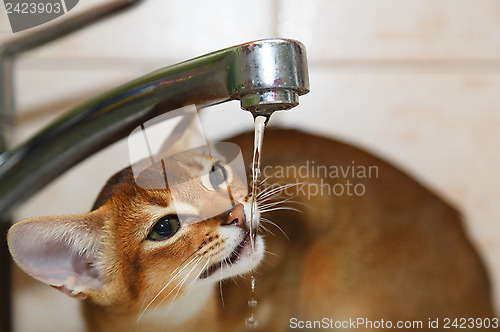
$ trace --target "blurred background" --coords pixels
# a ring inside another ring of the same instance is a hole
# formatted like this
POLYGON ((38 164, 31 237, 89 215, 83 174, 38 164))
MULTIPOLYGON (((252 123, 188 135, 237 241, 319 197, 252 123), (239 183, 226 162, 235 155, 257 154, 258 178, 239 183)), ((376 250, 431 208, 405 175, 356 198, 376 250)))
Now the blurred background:
MULTIPOLYGON (((298 108, 273 115, 271 125, 297 128, 349 142, 381 156, 406 171, 437 192, 461 211, 471 237, 487 265, 493 283, 497 308, 500 304, 500 180, 497 172, 500 168, 500 35, 500 0, 258 0, 247 1, 223 0, 146 0, 140 6, 19 57, 16 63, 15 84, 18 115, 13 145, 21 142, 68 109, 101 92, 158 68, 226 47, 258 39, 273 37, 294 38, 304 43, 308 52, 311 92, 301 98, 298 108)), ((59 178, 18 210, 14 219, 43 215, 68 214, 88 211, 107 178, 128 164, 127 144, 118 143, 82 163, 59 178)), ((82 331, 77 302, 49 287, 42 287, 15 269, 14 314, 15 331, 82 331)), ((218 139, 252 128, 253 122, 250 114, 239 109, 239 102, 232 102, 205 110, 202 116, 207 136, 218 139)), ((4 9, 0 11, 0 42, 13 38, 4 9)), ((82 0, 71 12, 58 20, 80 13, 105 1, 101 0, 82 0)))

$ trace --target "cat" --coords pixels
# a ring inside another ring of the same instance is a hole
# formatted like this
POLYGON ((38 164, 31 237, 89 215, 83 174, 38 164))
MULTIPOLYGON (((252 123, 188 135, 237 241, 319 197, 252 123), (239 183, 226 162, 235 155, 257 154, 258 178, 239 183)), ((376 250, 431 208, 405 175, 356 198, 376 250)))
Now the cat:
MULTIPOLYGON (((108 181, 99 195, 91 212, 77 215, 26 219, 14 224, 8 233, 8 243, 14 260, 25 272, 73 297, 82 299, 88 331, 278 331, 331 328, 378 330, 394 328, 398 322, 414 323, 406 329, 427 330, 432 322, 434 331, 444 329, 447 319, 474 318, 494 319, 490 286, 486 270, 464 229, 460 214, 442 199, 404 173, 375 156, 347 144, 294 130, 275 129, 266 131, 262 161, 263 180, 260 185, 258 222, 250 223, 250 198, 247 194, 247 184, 222 162, 194 151, 175 155, 165 163, 153 165, 140 174, 143 183, 164 179, 166 166, 175 175, 168 180, 168 190, 150 189, 140 186, 130 167, 119 172, 108 181), (256 326, 249 328, 245 321, 254 314, 256 326), (250 229, 253 225, 258 231, 252 245, 250 229), (255 291, 251 290, 251 275, 256 278, 255 291), (247 305, 250 298, 256 299, 256 307, 247 305), (229 205, 227 194, 228 187, 231 192, 229 205), (175 201, 171 193, 175 186, 175 201)), ((242 148, 245 164, 249 166, 253 143, 252 133, 246 133, 229 140, 242 148)))

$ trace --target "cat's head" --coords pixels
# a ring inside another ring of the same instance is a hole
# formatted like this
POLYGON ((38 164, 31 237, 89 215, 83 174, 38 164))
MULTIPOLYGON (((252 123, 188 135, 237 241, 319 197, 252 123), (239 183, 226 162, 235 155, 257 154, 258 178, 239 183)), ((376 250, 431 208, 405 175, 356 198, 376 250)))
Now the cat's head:
POLYGON ((27 219, 15 224, 9 232, 8 241, 13 258, 22 269, 33 277, 57 288, 72 296, 85 298, 118 312, 141 311, 148 306, 154 308, 161 304, 167 304, 182 297, 187 290, 218 282, 223 279, 248 272, 256 267, 263 257, 264 245, 261 236, 256 236, 253 251, 250 239, 250 200, 247 194, 247 185, 230 166, 213 154, 209 155, 197 149, 171 156, 142 169, 138 175, 129 167, 111 178, 97 199, 95 209, 89 213, 74 215, 27 219), (157 187, 159 181, 164 185, 157 187))

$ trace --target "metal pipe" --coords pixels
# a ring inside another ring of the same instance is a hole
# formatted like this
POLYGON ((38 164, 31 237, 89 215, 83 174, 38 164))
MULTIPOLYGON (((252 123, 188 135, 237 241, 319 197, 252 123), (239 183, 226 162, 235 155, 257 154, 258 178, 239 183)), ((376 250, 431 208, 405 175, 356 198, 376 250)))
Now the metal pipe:
POLYGON ((119 0, 98 6, 85 12, 55 24, 39 30, 33 33, 0 44, 0 153, 6 150, 11 133, 15 120, 14 81, 13 68, 15 57, 20 54, 31 50, 39 46, 44 45, 78 30, 108 17, 143 1, 144 0, 119 0))
POLYGON ((183 106, 194 104, 200 107, 237 99, 241 101, 242 107, 256 114, 269 115, 274 110, 289 108, 298 104, 298 95, 306 94, 309 90, 307 63, 304 46, 297 41, 281 39, 272 39, 247 43, 212 53, 156 71, 103 94, 75 108, 57 120, 29 141, 12 151, 0 155, 0 215, 7 213, 20 203, 31 196, 57 176, 83 159, 116 141, 127 136, 133 129, 142 123, 158 115, 183 106))

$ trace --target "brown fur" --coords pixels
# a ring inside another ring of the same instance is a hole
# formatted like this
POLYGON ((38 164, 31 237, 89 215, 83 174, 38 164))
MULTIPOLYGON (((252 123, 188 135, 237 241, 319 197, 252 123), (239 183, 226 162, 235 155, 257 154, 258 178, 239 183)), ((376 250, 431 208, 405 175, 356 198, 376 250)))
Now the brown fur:
MULTIPOLYGON (((274 167, 292 165, 298 168, 313 160, 315 165, 355 165, 377 166, 377 178, 271 178, 265 182, 321 184, 348 180, 365 185, 366 191, 362 196, 315 195, 309 198, 296 188, 298 195, 294 200, 306 204, 302 213, 280 210, 264 215, 281 226, 288 239, 270 225, 275 236, 265 236, 267 254, 254 274, 256 278, 256 293, 251 295, 248 275, 223 281, 221 293, 216 284, 199 311, 181 325, 173 326, 167 321, 144 318, 136 323, 145 303, 150 302, 160 291, 176 266, 186 260, 186 253, 203 252, 206 257, 213 255, 226 244, 219 231, 227 213, 187 226, 176 234, 175 240, 161 244, 144 242, 154 216, 147 206, 167 207, 171 202, 165 191, 143 190, 134 183, 130 168, 112 177, 99 196, 93 212, 79 219, 94 222, 92 236, 98 238, 97 254, 89 253, 89 262, 99 270, 104 286, 99 289, 85 289, 78 295, 85 297, 84 308, 89 331, 158 331, 168 328, 178 331, 245 331, 245 320, 252 313, 246 301, 253 296, 259 303, 254 313, 259 323, 255 331, 282 331, 290 329, 290 319, 311 320, 331 319, 341 321, 360 318, 389 321, 422 320, 426 330, 428 319, 493 317, 489 282, 484 266, 464 231, 460 215, 440 198, 408 176, 380 159, 349 145, 292 130, 269 130, 265 135, 262 165, 274 167)), ((16 250, 23 225, 31 225, 40 220, 28 220, 20 223, 9 235, 9 243, 15 259, 23 267, 22 259, 16 250)), ((253 137, 250 133, 231 139, 243 149, 246 165, 250 164, 253 137)), ((198 196, 200 209, 211 209, 217 201, 205 202, 198 196)), ((162 296, 154 300, 152 307, 160 304, 162 296)), ((160 310, 166 310, 169 306, 160 305, 160 310)), ((171 290, 172 284, 162 294, 171 290)))
MULTIPOLYGON (((312 320, 320 320, 325 317, 342 321, 351 318, 365 318, 373 320, 421 320, 426 324, 429 318, 493 317, 490 295, 490 285, 485 268, 465 233, 460 215, 445 202, 411 178, 383 161, 354 147, 327 139, 288 130, 266 132, 262 165, 304 165, 307 160, 314 160, 316 165, 348 165, 354 160, 358 165, 378 166, 378 178, 361 180, 367 188, 364 196, 316 196, 309 200, 305 197, 298 198, 311 206, 301 214, 286 211, 276 212, 269 218, 279 223, 290 239, 290 243, 281 236, 267 238, 267 250, 278 255, 268 257, 259 270, 258 297, 272 306, 271 327, 262 330, 282 330, 288 327, 290 317, 312 320)), ((245 292, 228 284, 224 299, 227 307, 240 306, 235 312, 245 309, 241 299, 245 292)), ((251 156, 250 134, 237 136, 233 141, 244 148, 243 156, 251 156)), ((300 179, 311 183, 319 179, 300 179)), ((338 179, 324 179, 333 184, 338 179)), ((292 183, 296 179, 285 179, 292 183)))

